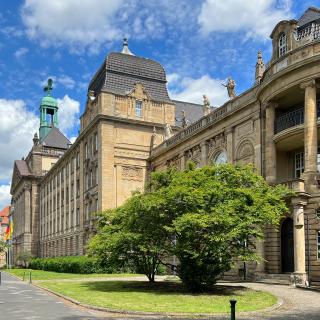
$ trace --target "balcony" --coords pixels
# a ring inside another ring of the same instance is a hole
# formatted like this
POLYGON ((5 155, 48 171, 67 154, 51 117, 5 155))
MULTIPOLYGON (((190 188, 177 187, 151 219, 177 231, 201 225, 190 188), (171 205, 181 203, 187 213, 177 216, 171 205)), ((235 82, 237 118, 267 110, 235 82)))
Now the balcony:
POLYGON ((286 186, 290 189, 294 191, 296 193, 305 193, 305 184, 304 180, 299 178, 289 180, 280 182, 280 184, 282 184, 286 186))
MULTIPOLYGON (((300 108, 287 112, 279 116, 275 121, 274 129, 275 131, 274 133, 276 134, 284 130, 304 123, 304 109, 305 108, 301 107, 300 108)), ((318 100, 317 103, 317 117, 319 120, 320 116, 320 100, 318 100)))

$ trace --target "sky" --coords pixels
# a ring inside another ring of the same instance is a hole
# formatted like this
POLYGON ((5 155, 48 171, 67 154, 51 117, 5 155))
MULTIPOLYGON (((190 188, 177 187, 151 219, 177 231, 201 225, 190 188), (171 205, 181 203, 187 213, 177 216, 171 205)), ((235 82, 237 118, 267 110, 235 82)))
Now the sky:
POLYGON ((237 95, 253 86, 257 52, 261 48, 265 64, 270 59, 271 51, 270 33, 279 21, 289 19, 298 19, 309 6, 320 7, 320 0, 309 1, 279 0, 101 0, 56 0, 52 1, 36 0, 12 1, 0 1, 0 209, 10 203, 10 184, 12 173, 13 161, 26 156, 32 145, 32 137, 39 127, 39 106, 43 93, 43 87, 50 76, 54 81, 54 96, 59 102, 59 128, 72 142, 77 135, 79 128, 79 117, 84 110, 87 93, 88 83, 109 52, 122 50, 122 38, 128 37, 130 50, 136 55, 156 60, 164 66, 167 76, 170 98, 202 104, 202 94, 208 95, 212 106, 221 106, 227 99, 227 91, 221 84, 229 76, 235 79, 237 95))

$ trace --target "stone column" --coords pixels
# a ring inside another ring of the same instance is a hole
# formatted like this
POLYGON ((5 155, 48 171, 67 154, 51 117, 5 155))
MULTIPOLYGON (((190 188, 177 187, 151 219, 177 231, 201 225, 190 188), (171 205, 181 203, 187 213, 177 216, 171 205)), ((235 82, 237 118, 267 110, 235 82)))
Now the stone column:
POLYGON ((207 141, 204 141, 200 143, 201 151, 201 166, 206 166, 208 161, 207 159, 208 157, 208 146, 207 141))
POLYGON ((227 159, 228 163, 231 163, 231 165, 234 161, 234 153, 233 136, 234 128, 232 127, 228 127, 225 132, 226 138, 226 145, 227 159))
POLYGON ((181 171, 184 171, 186 168, 186 158, 185 153, 184 151, 181 155, 180 162, 181 160, 181 168, 180 166, 181 171))
POLYGON ((300 87, 305 90, 304 109, 304 153, 305 161, 304 168, 305 166, 303 177, 306 181, 306 187, 315 185, 315 176, 317 172, 317 111, 316 96, 316 92, 315 79, 308 81, 301 84, 300 87))
POLYGON ((266 114, 265 137, 265 142, 266 146, 265 157, 266 179, 267 183, 268 183, 272 184, 276 182, 276 148, 275 144, 273 140, 274 133, 275 111, 276 104, 271 102, 266 107, 266 114))
POLYGON ((307 203, 298 199, 293 199, 292 203, 293 205, 293 220, 294 228, 293 232, 294 244, 294 272, 291 278, 291 282, 295 285, 305 285, 306 281, 305 252, 305 237, 304 214, 304 207, 307 203))
POLYGON ((262 240, 258 239, 256 243, 256 251, 257 255, 258 255, 263 258, 262 259, 257 265, 256 268, 256 272, 261 274, 265 273, 265 242, 262 238, 262 240))

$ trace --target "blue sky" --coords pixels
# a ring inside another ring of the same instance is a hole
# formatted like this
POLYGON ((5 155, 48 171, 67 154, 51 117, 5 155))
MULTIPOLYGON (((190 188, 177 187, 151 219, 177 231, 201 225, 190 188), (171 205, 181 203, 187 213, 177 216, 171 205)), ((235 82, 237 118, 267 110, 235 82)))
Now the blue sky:
POLYGON ((266 0, 126 0, 57 0, 53 1, 33 0, 0 1, 0 209, 9 202, 9 189, 13 160, 27 155, 33 134, 38 128, 38 114, 39 102, 43 94, 43 86, 48 77, 54 78, 54 96, 58 99, 60 107, 59 118, 61 130, 71 139, 78 134, 78 119, 84 108, 88 83, 109 51, 121 51, 123 37, 128 37, 130 50, 136 55, 158 60, 164 67, 167 74, 170 96, 181 100, 202 103, 202 94, 207 94, 213 106, 219 106, 227 99, 226 90, 220 84, 230 75, 236 80, 236 92, 240 93, 252 86, 254 79, 254 70, 258 49, 262 50, 265 63, 269 60, 271 52, 270 33, 277 22, 286 19, 299 18, 309 6, 320 7, 320 1, 266 0))

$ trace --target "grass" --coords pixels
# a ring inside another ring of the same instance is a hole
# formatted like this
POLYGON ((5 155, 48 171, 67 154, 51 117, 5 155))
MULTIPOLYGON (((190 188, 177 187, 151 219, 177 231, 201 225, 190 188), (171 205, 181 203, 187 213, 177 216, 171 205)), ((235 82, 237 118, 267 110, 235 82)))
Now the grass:
POLYGON ((27 272, 26 277, 29 277, 29 272, 32 272, 32 280, 43 280, 41 281, 50 280, 57 280, 72 279, 97 278, 101 278, 128 277, 137 276, 137 274, 82 274, 64 273, 60 273, 48 271, 39 270, 25 269, 6 269, 5 271, 22 279, 25 272, 27 272))
POLYGON ((237 311, 252 311, 266 308, 275 304, 277 300, 274 296, 266 292, 256 291, 242 287, 220 286, 216 286, 212 292, 200 294, 193 294, 186 292, 181 283, 163 282, 152 284, 140 281, 92 281, 82 282, 42 282, 41 286, 74 299, 82 303, 95 306, 104 307, 115 310, 139 311, 148 312, 183 313, 226 313, 230 312, 230 306, 229 299, 237 299, 237 311))

